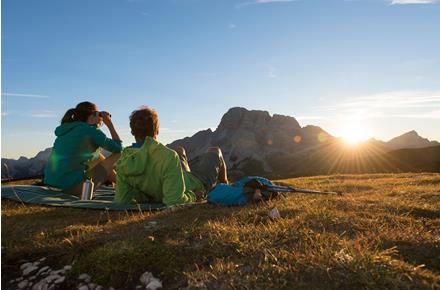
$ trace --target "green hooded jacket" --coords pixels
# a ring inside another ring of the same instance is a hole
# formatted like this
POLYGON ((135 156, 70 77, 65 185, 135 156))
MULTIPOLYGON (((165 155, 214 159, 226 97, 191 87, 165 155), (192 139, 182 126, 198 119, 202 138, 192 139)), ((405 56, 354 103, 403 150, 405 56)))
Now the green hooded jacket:
POLYGON ((169 205, 181 204, 196 201, 196 197, 193 191, 198 190, 203 190, 204 186, 199 179, 190 173, 182 170, 179 157, 176 152, 160 143, 151 137, 147 137, 141 148, 125 147, 116 165, 117 176, 115 202, 124 204, 133 203, 143 203, 154 202, 163 203, 169 205))
POLYGON ((122 149, 121 141, 108 138, 96 125, 90 125, 84 122, 72 122, 68 123, 64 123, 57 127, 55 131, 56 139, 53 146, 52 151, 45 168, 44 179, 45 184, 57 187, 63 189, 69 189, 82 182, 86 176, 89 162, 98 158, 100 153, 99 147, 101 147, 111 152, 120 152, 122 149))

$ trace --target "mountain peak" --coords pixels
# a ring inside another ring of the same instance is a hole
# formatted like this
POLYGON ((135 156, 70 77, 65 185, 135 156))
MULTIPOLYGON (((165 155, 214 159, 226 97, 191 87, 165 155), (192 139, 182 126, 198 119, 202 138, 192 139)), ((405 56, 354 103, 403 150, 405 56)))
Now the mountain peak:
POLYGON ((415 130, 410 130, 412 131, 407 132, 388 141, 387 144, 394 148, 417 148, 433 146, 440 144, 436 141, 431 141, 426 138, 421 137, 415 130))
POLYGON ((403 134, 402 133, 402 137, 404 135, 411 135, 420 137, 420 135, 414 130, 412 130, 407 132, 403 134))

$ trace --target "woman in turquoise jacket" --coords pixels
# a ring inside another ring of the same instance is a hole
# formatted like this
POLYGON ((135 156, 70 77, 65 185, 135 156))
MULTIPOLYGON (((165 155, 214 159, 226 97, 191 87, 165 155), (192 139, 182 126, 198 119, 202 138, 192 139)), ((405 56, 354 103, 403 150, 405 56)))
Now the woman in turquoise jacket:
POLYGON ((66 193, 80 196, 82 189, 82 184, 86 177, 90 177, 95 184, 95 188, 108 181, 115 182, 114 164, 118 160, 122 148, 121 141, 113 125, 110 114, 106 112, 100 112, 95 104, 88 102, 81 102, 75 108, 69 109, 61 120, 61 125, 55 129, 56 139, 52 148, 52 152, 46 165, 44 180, 45 184, 60 188, 66 193), (110 131, 112 139, 108 138, 100 129, 103 122, 110 131), (102 148, 113 153, 106 158, 99 150, 102 148))

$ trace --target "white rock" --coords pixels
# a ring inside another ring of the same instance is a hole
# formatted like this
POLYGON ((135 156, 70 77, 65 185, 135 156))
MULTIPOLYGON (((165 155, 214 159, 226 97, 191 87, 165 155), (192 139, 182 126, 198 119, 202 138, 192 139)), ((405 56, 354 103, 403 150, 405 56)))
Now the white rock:
POLYGON ((338 252, 335 252, 335 258, 339 261, 337 262, 344 263, 348 263, 352 261, 353 261, 353 257, 347 253, 346 253, 344 249, 342 249, 338 252))
POLYGON ((47 290, 51 290, 55 289, 56 286, 53 284, 47 288, 49 289, 47 290))
POLYGON ((101 285, 97 285, 95 289, 96 290, 104 290, 104 287, 101 285))
POLYGON ((33 265, 34 264, 30 262, 26 262, 28 263, 25 263, 20 266, 20 270, 22 270, 28 267, 33 265))
POLYGON ((138 285, 137 284, 136 289, 142 289, 144 287, 142 285, 138 285))
POLYGON ((12 284, 17 280, 13 279, 8 282, 11 284, 12 284))
POLYGON ((61 277, 55 280, 54 283, 55 284, 59 284, 64 282, 66 278, 65 276, 61 276, 61 277))
POLYGON ((20 278, 15 279, 15 282, 19 282, 25 279, 22 277, 18 277, 20 278))
POLYGON ((51 282, 60 278, 62 277, 60 275, 52 274, 50 275, 45 278, 46 282, 51 283, 51 282))
POLYGON ((37 261, 33 263, 33 265, 38 267, 40 264, 41 263, 37 261))
POLYGON ((30 281, 36 279, 37 276, 34 275, 34 276, 29 277, 28 280, 30 281))
POLYGON ((71 265, 66 265, 66 267, 65 265, 63 269, 67 271, 69 271, 73 268, 72 267, 71 265))
POLYGON ((55 270, 50 272, 51 275, 55 275, 64 274, 65 272, 65 270, 63 269, 58 269, 60 270, 55 270))
POLYGON ((97 284, 93 283, 89 283, 88 286, 90 290, 94 290, 97 286, 97 284))
POLYGON ((48 258, 44 257, 38 260, 39 262, 43 262, 48 258))
POLYGON ((28 280, 24 280, 20 282, 17 286, 19 289, 23 289, 28 286, 28 280))
POLYGON ((151 290, 155 290, 161 288, 162 288, 162 282, 156 278, 155 278, 150 281, 150 282, 146 287, 146 289, 151 290))
POLYGON ((24 276, 26 276, 30 274, 31 273, 36 272, 34 271, 38 270, 38 267, 36 266, 30 266, 26 268, 25 268, 22 273, 23 273, 24 276))
POLYGON ((78 286, 78 290, 89 290, 88 286, 87 285, 83 285, 79 287, 78 286))
POLYGON ((42 280, 37 283, 33 285, 32 290, 48 290, 48 285, 44 279, 42 280))
POLYGON ((45 266, 43 267, 38 271, 36 275, 39 275, 47 270, 51 269, 50 268, 49 266, 45 266))
POLYGON ((145 226, 144 224, 144 228, 147 230, 150 230, 157 226, 158 222, 157 224, 157 221, 152 221, 148 222, 145 226))
POLYGON ((281 217, 278 209, 276 207, 274 208, 273 209, 269 211, 268 216, 272 219, 276 219, 281 217))
POLYGON ((140 282, 144 285, 146 286, 147 285, 150 283, 151 279, 155 278, 154 277, 152 273, 147 271, 148 272, 143 273, 140 278, 140 282))
POLYGON ((80 274, 78 278, 80 280, 82 280, 86 282, 86 283, 90 283, 91 281, 91 276, 85 273, 81 274, 80 274))

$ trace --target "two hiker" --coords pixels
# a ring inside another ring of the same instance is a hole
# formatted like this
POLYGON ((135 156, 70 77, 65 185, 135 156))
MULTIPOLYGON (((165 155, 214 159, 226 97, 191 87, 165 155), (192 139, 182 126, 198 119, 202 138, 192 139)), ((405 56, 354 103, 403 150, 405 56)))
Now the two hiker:
POLYGON ((130 116, 130 122, 131 132, 137 142, 122 150, 121 141, 112 123, 110 114, 103 112, 99 112, 97 106, 88 102, 77 104, 76 109, 70 109, 62 119, 62 124, 54 130, 57 137, 54 144, 52 153, 46 166, 44 180, 46 184, 58 187, 71 194, 80 195, 82 184, 86 177, 91 177, 97 187, 107 181, 116 182, 115 202, 122 203, 134 203, 161 202, 167 205, 179 204, 201 200, 218 183, 228 183, 226 167, 221 150, 217 147, 209 148, 207 152, 188 162, 184 148, 179 147, 177 152, 156 141, 159 133, 159 122, 157 113, 152 108, 144 107, 135 111, 130 116), (107 126, 112 136, 110 140, 99 128, 102 122, 107 126), (114 153, 105 158, 100 152, 100 147, 114 153))

